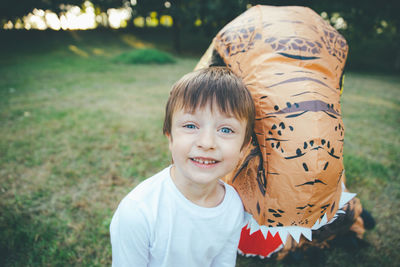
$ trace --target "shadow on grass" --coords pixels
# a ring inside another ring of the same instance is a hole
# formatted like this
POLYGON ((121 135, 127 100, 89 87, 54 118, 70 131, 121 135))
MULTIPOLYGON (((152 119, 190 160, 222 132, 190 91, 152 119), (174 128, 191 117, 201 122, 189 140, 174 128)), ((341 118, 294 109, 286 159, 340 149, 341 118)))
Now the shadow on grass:
POLYGON ((34 266, 38 264, 42 266, 48 263, 49 258, 57 259, 58 262, 51 262, 55 265, 62 265, 71 261, 71 252, 60 249, 57 240, 60 230, 61 225, 53 220, 46 220, 40 219, 40 221, 36 220, 34 216, 24 211, 18 211, 13 207, 1 207, 2 215, 0 218, 0 266, 34 266))
MULTIPOLYGON (((103 29, 99 29, 83 31, 61 31, 45 30, 47 31, 31 30, 5 31, 0 29, 0 52, 4 55, 12 54, 16 52, 27 54, 47 53, 62 47, 78 55, 85 57, 92 55, 103 56, 105 51, 110 50, 110 48, 127 50, 134 48, 155 48, 175 54, 176 52, 173 46, 173 34, 171 29, 163 28, 139 28, 120 30, 103 29)), ((180 56, 192 56, 199 57, 205 52, 212 40, 213 36, 207 36, 201 32, 185 32, 181 39, 181 52, 180 56)))

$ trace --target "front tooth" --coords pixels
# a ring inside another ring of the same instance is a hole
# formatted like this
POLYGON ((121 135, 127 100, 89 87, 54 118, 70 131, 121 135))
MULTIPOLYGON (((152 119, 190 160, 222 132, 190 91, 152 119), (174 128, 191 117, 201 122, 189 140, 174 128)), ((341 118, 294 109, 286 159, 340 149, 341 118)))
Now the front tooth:
POLYGON ((205 160, 194 158, 195 161, 201 164, 213 164, 217 162, 213 160, 205 160))

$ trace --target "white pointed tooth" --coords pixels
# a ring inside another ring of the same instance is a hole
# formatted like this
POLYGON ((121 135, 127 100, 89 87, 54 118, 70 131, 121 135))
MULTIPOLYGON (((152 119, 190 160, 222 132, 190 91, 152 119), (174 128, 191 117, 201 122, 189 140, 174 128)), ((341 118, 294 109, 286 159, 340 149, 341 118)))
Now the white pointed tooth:
POLYGON ((341 186, 342 184, 342 191, 345 191, 346 189, 344 182, 342 182, 341 186))
POLYGON ((307 228, 302 228, 302 232, 303 236, 309 240, 310 241, 312 241, 312 233, 311 229, 307 228))
POLYGON ((320 225, 321 223, 321 227, 322 226, 326 224, 327 224, 327 214, 326 212, 322 218, 320 225))
POLYGON ((343 208, 346 203, 350 201, 350 200, 356 196, 356 194, 354 193, 342 192, 339 203, 339 209, 343 208))
POLYGON ((328 223, 327 216, 327 214, 325 213, 320 221, 319 218, 311 229, 314 230, 316 230, 325 225, 328 223))
POLYGON ((286 229, 283 229, 286 227, 280 227, 283 228, 278 230, 279 234, 280 237, 283 243, 284 244, 285 244, 287 239, 287 235, 288 233, 286 229))
POLYGON ((251 235, 255 232, 259 230, 256 229, 251 227, 250 230, 250 235, 251 235))
POLYGON ((256 222, 254 218, 251 218, 250 225, 250 235, 259 230, 260 228, 259 224, 256 222))
POLYGON ((315 230, 319 229, 320 225, 319 227, 320 223, 320 221, 318 218, 315 223, 312 227, 312 228, 310 229, 315 230))
POLYGON ((293 238, 297 243, 299 243, 301 234, 301 232, 299 228, 300 227, 288 227, 288 231, 293 238))
POLYGON ((265 239, 267 239, 268 229, 265 225, 261 225, 260 229, 265 239))
POLYGON ((275 227, 270 227, 272 228, 268 228, 269 231, 273 237, 275 236, 278 231, 279 230, 275 227))
POLYGON ((345 214, 345 211, 341 210, 337 210, 336 214, 345 214))

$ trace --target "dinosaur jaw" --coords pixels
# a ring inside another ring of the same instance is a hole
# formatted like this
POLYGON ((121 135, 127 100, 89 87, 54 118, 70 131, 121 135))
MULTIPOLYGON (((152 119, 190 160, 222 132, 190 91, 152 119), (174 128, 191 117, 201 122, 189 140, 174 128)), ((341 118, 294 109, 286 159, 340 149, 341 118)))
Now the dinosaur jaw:
POLYGON ((252 215, 248 213, 246 214, 247 216, 246 220, 248 221, 247 226, 244 227, 249 231, 249 235, 251 235, 260 230, 265 240, 269 234, 273 237, 278 233, 281 240, 284 245, 289 235, 298 243, 299 243, 301 235, 310 241, 312 241, 312 230, 316 230, 320 228, 325 225, 329 224, 336 220, 339 215, 345 213, 345 212, 342 208, 353 198, 357 195, 356 194, 347 192, 344 183, 342 183, 342 192, 339 203, 339 207, 337 211, 332 219, 328 221, 327 213, 324 214, 322 218, 317 220, 314 225, 310 228, 294 226, 268 227, 264 225, 259 225, 252 215))

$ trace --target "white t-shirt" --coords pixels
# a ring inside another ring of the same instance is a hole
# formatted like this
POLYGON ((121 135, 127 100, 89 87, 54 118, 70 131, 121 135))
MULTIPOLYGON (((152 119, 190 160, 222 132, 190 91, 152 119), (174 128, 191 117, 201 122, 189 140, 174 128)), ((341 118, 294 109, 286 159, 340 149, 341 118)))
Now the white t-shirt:
POLYGON ((244 211, 242 203, 236 191, 230 186, 224 183, 226 193, 223 200, 217 207, 207 208, 199 206, 186 199, 173 182, 170 175, 170 166, 162 171, 141 183, 124 198, 119 205, 112 219, 110 227, 112 250, 113 267, 128 266, 183 266, 187 267, 226 266, 235 266, 237 249, 241 231, 244 224, 244 211))

